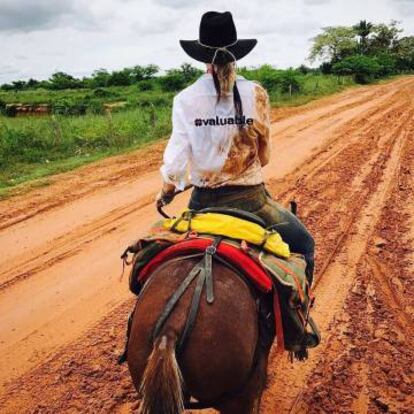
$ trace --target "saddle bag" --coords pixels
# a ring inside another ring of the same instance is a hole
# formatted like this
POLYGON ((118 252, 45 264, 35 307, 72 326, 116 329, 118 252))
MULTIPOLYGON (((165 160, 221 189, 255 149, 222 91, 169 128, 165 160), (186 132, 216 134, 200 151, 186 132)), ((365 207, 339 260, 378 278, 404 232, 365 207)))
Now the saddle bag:
POLYGON ((314 297, 312 291, 305 273, 306 263, 302 255, 292 253, 288 260, 282 260, 263 251, 258 254, 258 259, 271 277, 279 297, 284 331, 284 340, 285 348, 294 353, 298 359, 302 359, 306 358, 306 349, 316 347, 320 342, 321 338, 319 330, 310 315, 310 311, 314 301, 314 297))

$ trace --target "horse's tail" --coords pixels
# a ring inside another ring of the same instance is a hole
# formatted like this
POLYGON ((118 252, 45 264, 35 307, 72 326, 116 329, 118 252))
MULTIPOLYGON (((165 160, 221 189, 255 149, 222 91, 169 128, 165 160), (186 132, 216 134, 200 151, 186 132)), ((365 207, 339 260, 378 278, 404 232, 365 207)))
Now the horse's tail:
POLYGON ((176 338, 172 338, 166 335, 163 335, 155 340, 153 350, 148 360, 144 373, 140 388, 140 393, 142 397, 140 414, 181 414, 184 410, 182 386, 182 375, 176 359, 175 348, 176 338))

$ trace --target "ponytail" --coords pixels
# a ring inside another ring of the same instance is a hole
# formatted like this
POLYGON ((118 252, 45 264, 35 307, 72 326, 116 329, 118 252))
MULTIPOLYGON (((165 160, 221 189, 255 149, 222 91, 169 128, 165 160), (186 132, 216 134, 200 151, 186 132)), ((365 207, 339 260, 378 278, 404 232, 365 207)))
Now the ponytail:
MULTIPOLYGON (((217 94, 217 101, 218 103, 224 94, 229 94, 232 89, 233 92, 233 98, 236 116, 241 118, 243 115, 243 110, 241 98, 237 85, 236 80, 237 75, 234 63, 230 62, 223 65, 213 65, 213 79, 215 87, 217 94)), ((243 127, 240 124, 239 127, 243 127)))

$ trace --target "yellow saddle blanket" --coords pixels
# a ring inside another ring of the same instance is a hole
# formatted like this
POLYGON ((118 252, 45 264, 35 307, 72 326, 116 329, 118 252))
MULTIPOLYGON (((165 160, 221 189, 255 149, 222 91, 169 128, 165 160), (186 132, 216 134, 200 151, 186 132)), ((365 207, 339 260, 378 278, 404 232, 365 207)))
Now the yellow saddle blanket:
POLYGON ((193 231, 200 234, 209 234, 227 237, 238 240, 245 240, 246 242, 261 246, 267 251, 277 255, 283 258, 289 258, 290 252, 288 244, 283 241, 279 233, 273 230, 270 231, 257 224, 231 215, 216 213, 203 213, 199 214, 185 210, 179 218, 172 218, 164 220, 163 225, 165 229, 184 233, 193 231))

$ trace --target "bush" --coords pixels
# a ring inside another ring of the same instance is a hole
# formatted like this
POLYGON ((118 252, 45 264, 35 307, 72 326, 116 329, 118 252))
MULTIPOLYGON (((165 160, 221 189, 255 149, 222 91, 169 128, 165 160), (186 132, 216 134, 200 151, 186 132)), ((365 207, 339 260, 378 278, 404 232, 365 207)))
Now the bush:
POLYGON ((113 97, 115 94, 107 89, 99 88, 97 88, 92 91, 92 95, 95 97, 100 98, 113 97))
POLYGON ((0 114, 3 114, 4 115, 6 111, 6 102, 4 102, 4 101, 0 99, 0 114))
POLYGON ((246 77, 257 80, 264 88, 270 92, 277 89, 279 82, 278 71, 269 65, 264 65, 259 68, 255 70, 251 71, 245 71, 251 73, 246 73, 246 77))
POLYGON ((381 67, 376 58, 374 58, 362 55, 355 55, 344 59, 340 62, 336 63, 333 67, 334 73, 341 75, 345 75, 352 74, 356 83, 365 84, 371 82, 375 78, 380 75, 381 67))
POLYGON ((301 91, 300 72, 292 69, 286 70, 278 70, 269 65, 262 65, 260 68, 250 70, 245 68, 243 68, 238 72, 248 79, 257 81, 270 93, 274 92, 287 93, 290 91, 290 86, 293 93, 301 91))
POLYGON ((149 91, 154 89, 154 84, 152 80, 142 80, 137 83, 138 90, 141 91, 149 91))
POLYGON ((395 72, 396 70, 396 59, 388 53, 383 53, 376 56, 376 59, 379 66, 379 73, 378 71, 379 76, 388 76, 395 72))
POLYGON ((301 85, 297 72, 293 70, 282 71, 278 76, 279 82, 281 92, 284 93, 292 92, 293 93, 298 93, 301 89, 301 85))
POLYGON ((17 113, 17 105, 12 104, 10 105, 6 106, 4 110, 4 114, 9 117, 15 117, 17 113))
POLYGON ((302 75, 306 75, 313 72, 313 69, 310 68, 303 64, 301 65, 297 68, 297 71, 301 73, 302 75))
POLYGON ((95 115, 103 114, 105 111, 101 100, 95 99, 93 99, 88 102, 87 113, 92 114, 97 114, 95 115))
POLYGON ((320 72, 325 75, 332 74, 332 64, 329 62, 325 62, 321 64, 319 68, 320 72))
POLYGON ((163 91, 170 92, 178 91, 182 89, 187 85, 187 81, 186 80, 179 71, 171 71, 171 72, 164 76, 159 79, 160 84, 163 91))
POLYGON ((62 100, 55 101, 52 107, 53 114, 64 115, 85 115, 88 105, 83 101, 73 101, 69 99, 60 99, 62 100))

